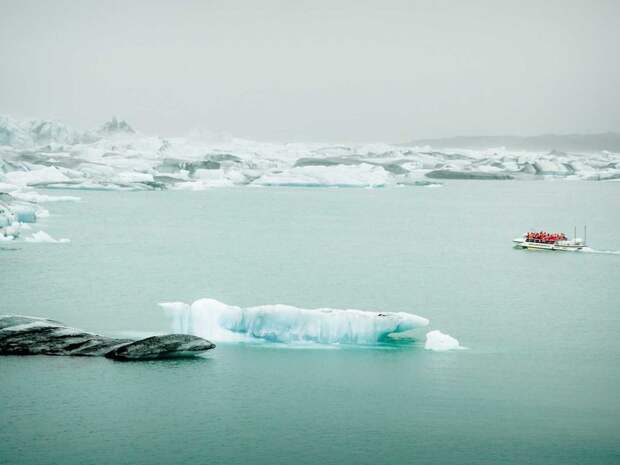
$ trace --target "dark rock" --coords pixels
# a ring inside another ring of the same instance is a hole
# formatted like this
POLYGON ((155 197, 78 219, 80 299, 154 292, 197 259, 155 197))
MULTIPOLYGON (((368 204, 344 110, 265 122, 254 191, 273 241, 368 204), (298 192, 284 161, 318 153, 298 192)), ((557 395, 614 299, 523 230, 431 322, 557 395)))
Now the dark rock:
POLYGON ((185 334, 171 334, 169 335, 148 337, 144 339, 122 345, 106 353, 105 356, 116 360, 135 360, 186 357, 195 355, 206 351, 215 348, 215 344, 199 337, 185 334))
POLYGON ((61 323, 50 319, 22 316, 6 315, 0 317, 0 355, 57 355, 80 356, 104 356, 118 360, 145 360, 161 358, 191 357, 214 348, 215 344, 196 336, 177 334, 150 337, 139 340, 113 338, 94 334, 65 326, 61 323))

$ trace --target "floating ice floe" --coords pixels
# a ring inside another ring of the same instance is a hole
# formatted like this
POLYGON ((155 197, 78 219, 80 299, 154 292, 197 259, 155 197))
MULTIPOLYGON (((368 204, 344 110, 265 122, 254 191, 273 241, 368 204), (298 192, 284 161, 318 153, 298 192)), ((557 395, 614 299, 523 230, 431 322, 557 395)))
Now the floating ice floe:
POLYGON ((43 231, 39 231, 34 233, 30 236, 23 239, 27 242, 36 243, 68 243, 71 241, 65 238, 59 239, 55 239, 45 232, 43 231))
POLYGON ((67 196, 63 195, 57 196, 52 196, 38 193, 33 191, 27 191, 25 192, 19 191, 13 192, 11 194, 13 198, 34 203, 52 202, 67 201, 79 201, 81 197, 73 196, 67 196))
POLYGON ((446 351, 458 349, 463 349, 458 340, 455 338, 438 330, 434 330, 426 333, 425 349, 435 351, 446 351))
POLYGON ((213 299, 200 299, 190 305, 180 302, 168 302, 159 304, 171 319, 173 331, 208 338, 217 342, 254 341, 265 341, 285 343, 309 343, 334 344, 372 345, 388 341, 391 335, 405 333, 428 325, 429 321, 425 318, 405 312, 374 312, 325 308, 319 309, 304 309, 286 305, 266 305, 244 308, 225 304, 213 299))
POLYGON ((41 185, 66 182, 71 180, 59 168, 36 165, 32 165, 31 170, 23 171, 12 171, 5 174, 4 179, 6 183, 19 186, 24 186, 41 185))
POLYGON ((40 216, 41 211, 39 211, 34 205, 24 204, 13 204, 8 207, 14 216, 15 220, 22 223, 34 223, 37 221, 37 217, 40 216))

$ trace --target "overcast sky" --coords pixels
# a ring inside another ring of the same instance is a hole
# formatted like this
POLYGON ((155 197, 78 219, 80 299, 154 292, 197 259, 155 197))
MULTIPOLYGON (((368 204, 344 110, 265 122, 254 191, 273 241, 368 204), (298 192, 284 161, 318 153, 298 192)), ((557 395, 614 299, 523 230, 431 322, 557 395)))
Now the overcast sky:
POLYGON ((90 128, 115 115, 145 132, 166 135, 182 134, 196 128, 259 140, 300 141, 405 141, 417 138, 463 135, 529 134, 620 131, 620 1, 404 1, 214 1, 42 1, 0 0, 0 115, 58 119, 81 128, 90 128))

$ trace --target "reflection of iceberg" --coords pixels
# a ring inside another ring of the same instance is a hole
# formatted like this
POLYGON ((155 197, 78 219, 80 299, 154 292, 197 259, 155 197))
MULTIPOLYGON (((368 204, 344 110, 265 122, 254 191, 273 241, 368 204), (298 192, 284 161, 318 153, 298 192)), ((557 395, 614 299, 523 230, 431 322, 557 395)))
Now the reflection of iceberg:
POLYGON ((190 305, 180 302, 160 303, 171 319, 174 332, 191 334, 217 341, 263 340, 286 343, 297 342, 310 342, 328 344, 357 344, 368 345, 383 342, 392 334, 398 334, 428 325, 428 319, 404 312, 390 312, 380 313, 357 310, 326 309, 303 309, 286 305, 267 305, 244 308, 228 305, 212 299, 200 299, 190 305))

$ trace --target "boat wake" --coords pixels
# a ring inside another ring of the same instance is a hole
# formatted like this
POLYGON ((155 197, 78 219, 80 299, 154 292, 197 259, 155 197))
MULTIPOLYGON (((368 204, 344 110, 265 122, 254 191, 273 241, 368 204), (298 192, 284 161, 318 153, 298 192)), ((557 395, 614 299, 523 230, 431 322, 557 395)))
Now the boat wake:
POLYGON ((620 250, 616 251, 608 250, 599 250, 588 247, 584 247, 584 248, 580 250, 580 252, 585 253, 601 254, 612 255, 620 255, 620 250))
POLYGON ((266 305, 244 308, 225 304, 215 299, 198 299, 192 305, 181 302, 168 302, 159 304, 170 318, 174 332, 206 337, 216 342, 257 342, 338 344, 363 345, 375 345, 390 341, 393 336, 402 337, 405 333, 429 325, 429 320, 413 314, 402 312, 371 312, 358 310, 322 308, 318 309, 304 309, 286 305, 266 305))

